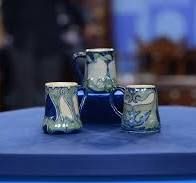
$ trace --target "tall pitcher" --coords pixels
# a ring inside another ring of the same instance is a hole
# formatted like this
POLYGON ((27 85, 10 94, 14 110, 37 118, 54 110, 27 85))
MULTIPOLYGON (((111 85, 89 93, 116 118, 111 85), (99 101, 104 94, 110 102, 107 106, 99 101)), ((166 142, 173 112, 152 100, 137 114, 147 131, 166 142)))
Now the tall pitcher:
POLYGON ((84 76, 82 76, 81 72, 79 72, 80 77, 83 77, 83 83, 84 87, 88 90, 95 92, 109 92, 113 90, 117 86, 116 71, 114 53, 114 49, 112 48, 97 48, 95 49, 86 49, 85 52, 79 52, 74 54, 73 56, 74 60, 76 60, 80 57, 86 58, 85 65, 85 69, 84 76))

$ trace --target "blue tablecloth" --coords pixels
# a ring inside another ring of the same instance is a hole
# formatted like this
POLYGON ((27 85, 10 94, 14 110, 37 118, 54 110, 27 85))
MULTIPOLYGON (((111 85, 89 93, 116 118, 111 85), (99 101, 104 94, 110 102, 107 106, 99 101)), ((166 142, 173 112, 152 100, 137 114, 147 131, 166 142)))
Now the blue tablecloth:
POLYGON ((84 128, 81 133, 66 135, 49 135, 43 134, 41 127, 44 112, 44 108, 36 108, 0 113, 0 176, 94 176, 117 176, 121 175, 128 176, 175 175, 182 175, 187 176, 192 175, 196 175, 196 108, 175 106, 176 107, 170 107, 163 106, 159 108, 160 110, 161 122, 162 126, 161 133, 150 135, 136 135, 123 132, 119 130, 120 123, 102 123, 85 123, 84 128))

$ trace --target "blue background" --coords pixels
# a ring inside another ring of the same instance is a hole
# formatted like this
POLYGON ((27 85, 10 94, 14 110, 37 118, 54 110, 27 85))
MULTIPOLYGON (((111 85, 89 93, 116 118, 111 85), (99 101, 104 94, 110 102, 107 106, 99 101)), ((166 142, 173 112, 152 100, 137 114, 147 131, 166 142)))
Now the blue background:
POLYGON ((120 59, 119 71, 122 72, 131 71, 133 72, 137 70, 137 63, 133 56, 137 46, 136 43, 136 37, 138 37, 144 41, 149 41, 156 37, 165 36, 170 38, 175 41, 179 41, 185 38, 190 46, 194 46, 196 42, 196 0, 113 0, 113 29, 114 33, 113 36, 114 44, 117 50, 118 56, 119 61, 120 59))

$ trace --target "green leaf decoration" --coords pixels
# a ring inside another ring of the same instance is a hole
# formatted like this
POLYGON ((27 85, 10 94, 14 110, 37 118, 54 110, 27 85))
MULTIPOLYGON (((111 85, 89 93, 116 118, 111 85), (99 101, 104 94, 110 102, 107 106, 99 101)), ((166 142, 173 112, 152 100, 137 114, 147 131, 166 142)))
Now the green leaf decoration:
POLYGON ((108 61, 112 61, 112 56, 110 54, 106 54, 108 55, 105 55, 105 57, 108 61))
POLYGON ((94 54, 94 58, 95 60, 99 59, 99 58, 103 60, 103 59, 102 55, 101 55, 97 53, 94 54))

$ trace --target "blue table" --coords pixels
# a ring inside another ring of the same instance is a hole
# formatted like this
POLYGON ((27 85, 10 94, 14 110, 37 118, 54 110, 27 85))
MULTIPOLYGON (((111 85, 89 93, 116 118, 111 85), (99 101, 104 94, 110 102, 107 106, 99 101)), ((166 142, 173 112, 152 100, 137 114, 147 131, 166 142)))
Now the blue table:
POLYGON ((10 182, 20 182, 21 180, 35 182, 49 182, 49 177, 53 177, 50 182, 60 182, 64 181, 73 182, 95 182, 99 181, 112 182, 144 182, 185 182, 183 181, 195 182, 196 172, 196 108, 175 106, 176 107, 170 107, 163 106, 159 108, 160 110, 161 122, 162 126, 161 133, 150 135, 135 135, 122 132, 119 128, 119 123, 88 122, 84 123, 84 128, 81 133, 68 135, 54 135, 54 136, 43 134, 41 127, 44 112, 44 108, 34 108, 22 110, 0 113, 0 181, 10 182))

